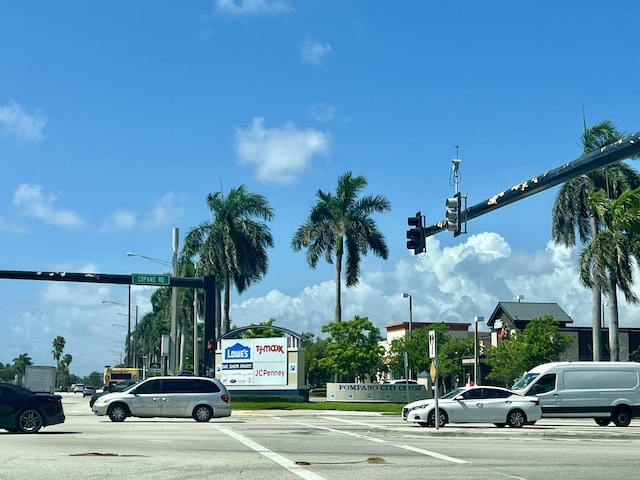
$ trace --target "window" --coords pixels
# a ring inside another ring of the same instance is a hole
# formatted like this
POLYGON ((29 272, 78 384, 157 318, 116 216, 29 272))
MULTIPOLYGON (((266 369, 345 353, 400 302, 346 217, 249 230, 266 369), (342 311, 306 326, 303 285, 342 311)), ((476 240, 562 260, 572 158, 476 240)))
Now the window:
POLYGON ((542 376, 538 382, 532 387, 528 394, 534 396, 540 394, 546 393, 554 390, 556 383, 556 374, 547 374, 542 376))
POLYGON ((194 392, 203 393, 218 393, 220 390, 217 384, 211 381, 203 380, 196 380, 193 385, 194 389, 194 392))
POLYGON ((138 394, 152 394, 159 393, 160 389, 160 380, 152 380, 142 384, 137 387, 133 393, 138 394))
POLYGON ((189 379, 166 379, 163 381, 163 385, 162 389, 163 393, 194 393, 194 381, 189 379))
POLYGON ((485 398, 506 398, 511 396, 512 394, 511 392, 504 390, 488 388, 483 388, 483 393, 482 397, 485 398))
POLYGON ((467 391, 463 393, 463 398, 466 400, 473 399, 477 399, 481 398, 482 389, 478 388, 474 389, 472 389, 467 391))

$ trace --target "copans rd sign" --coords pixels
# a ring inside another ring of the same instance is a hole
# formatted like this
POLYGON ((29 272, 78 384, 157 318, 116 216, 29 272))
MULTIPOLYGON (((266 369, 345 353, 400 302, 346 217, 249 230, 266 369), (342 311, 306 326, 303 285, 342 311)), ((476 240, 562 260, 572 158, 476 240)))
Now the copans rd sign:
POLYGON ((137 285, 158 285, 165 286, 170 284, 170 275, 164 274, 145 274, 133 273, 132 276, 132 284, 137 285))

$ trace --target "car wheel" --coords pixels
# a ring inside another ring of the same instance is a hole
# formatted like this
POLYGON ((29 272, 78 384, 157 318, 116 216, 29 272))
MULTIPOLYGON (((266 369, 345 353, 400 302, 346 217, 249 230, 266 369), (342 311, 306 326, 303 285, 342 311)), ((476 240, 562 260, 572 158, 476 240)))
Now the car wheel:
POLYGON ((521 410, 516 409, 509 412, 507 416, 507 423, 509 427, 516 428, 522 428, 527 421, 525 413, 521 410))
MULTIPOLYGON (((447 415, 445 411, 441 409, 439 409, 439 427, 444 427, 448 421, 448 419, 447 415)), ((429 414, 427 420, 427 424, 431 427, 435 427, 435 410, 432 410, 429 414)))
POLYGON ((123 422, 128 415, 128 411, 126 407, 121 404, 115 404, 110 406, 107 413, 109 417, 112 422, 123 422))
POLYGON ((206 422, 210 421, 213 416, 213 413, 211 407, 204 405, 198 405, 194 410, 192 415, 194 419, 198 422, 206 422))
POLYGON ((630 411, 625 408, 618 408, 614 413, 612 417, 614 424, 619 427, 625 427, 629 426, 632 417, 630 411))
POLYGON ((506 423, 495 423, 494 425, 499 428, 504 428, 506 425, 506 423))
POLYGON ((602 426, 606 426, 610 424, 611 420, 610 418, 599 417, 594 419, 597 425, 602 426))
POLYGON ((35 433, 39 431, 43 425, 42 415, 36 410, 29 409, 22 412, 18 418, 17 427, 18 431, 25 433, 35 433))

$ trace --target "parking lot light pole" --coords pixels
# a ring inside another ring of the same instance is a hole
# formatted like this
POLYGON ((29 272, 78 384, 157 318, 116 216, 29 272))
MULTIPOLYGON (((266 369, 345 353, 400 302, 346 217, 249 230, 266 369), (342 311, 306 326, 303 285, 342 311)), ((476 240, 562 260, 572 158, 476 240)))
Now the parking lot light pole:
MULTIPOLYGON (((408 330, 410 335, 413 329, 412 308, 412 298, 411 294, 407 293, 403 293, 402 296, 404 298, 408 298, 409 300, 409 321, 408 330)), ((407 379, 410 379, 412 376, 412 372, 410 368, 408 371, 407 379)), ((407 364, 408 362, 408 354, 407 356, 407 364)), ((406 347, 406 342, 405 345, 406 347)))
POLYGON ((480 316, 475 316, 474 319, 474 384, 477 385, 479 384, 479 349, 478 328, 478 323, 484 321, 484 317, 480 316))

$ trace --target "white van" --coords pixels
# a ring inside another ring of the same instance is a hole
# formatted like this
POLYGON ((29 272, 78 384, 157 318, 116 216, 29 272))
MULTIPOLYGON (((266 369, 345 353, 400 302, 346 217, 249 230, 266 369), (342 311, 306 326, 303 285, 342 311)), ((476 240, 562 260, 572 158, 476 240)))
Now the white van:
POLYGON ((640 417, 640 363, 632 362, 557 362, 539 365, 528 372, 513 385, 512 390, 520 394, 539 397, 543 418, 550 417, 593 418, 598 425, 605 426, 611 422, 620 427, 627 427, 633 417, 640 417))

